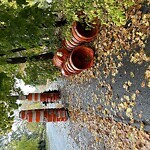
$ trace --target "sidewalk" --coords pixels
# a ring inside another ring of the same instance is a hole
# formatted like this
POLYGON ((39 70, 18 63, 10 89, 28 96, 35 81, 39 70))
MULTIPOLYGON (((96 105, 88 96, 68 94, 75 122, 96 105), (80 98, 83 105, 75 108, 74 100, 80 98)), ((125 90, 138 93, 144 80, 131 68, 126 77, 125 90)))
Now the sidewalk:
POLYGON ((70 135, 70 128, 69 121, 65 122, 53 123, 48 123, 46 124, 47 136, 49 141, 48 145, 49 143, 49 150, 78 150, 79 148, 75 142, 70 135))

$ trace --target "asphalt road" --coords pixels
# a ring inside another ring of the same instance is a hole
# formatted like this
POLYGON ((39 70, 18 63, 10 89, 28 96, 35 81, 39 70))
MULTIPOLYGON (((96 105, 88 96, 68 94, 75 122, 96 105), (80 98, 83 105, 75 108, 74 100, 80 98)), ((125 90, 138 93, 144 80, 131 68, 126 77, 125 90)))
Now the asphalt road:
MULTIPOLYGON (((104 74, 95 79, 94 78, 89 81, 84 83, 78 84, 74 82, 70 82, 67 78, 60 79, 59 84, 62 95, 64 98, 64 103, 68 103, 68 98, 71 94, 72 100, 72 104, 68 104, 76 107, 78 103, 79 98, 81 101, 81 111, 87 111, 87 107, 89 106, 95 109, 97 114, 103 117, 112 117, 117 121, 119 121, 127 123, 137 127, 140 128, 141 123, 144 124, 144 130, 150 132, 150 89, 147 85, 147 80, 145 80, 144 74, 149 65, 148 61, 141 64, 134 63, 130 62, 128 54, 125 58, 124 56, 122 63, 124 64, 118 70, 118 74, 114 77, 110 75, 106 79, 104 74), (134 121, 134 123, 131 123, 131 118, 126 115, 126 111, 128 107, 132 108, 132 113, 134 121), (111 112, 107 115, 102 113, 101 111, 97 110, 97 105, 101 105, 103 110, 106 109, 110 111, 111 112), (128 104, 127 108, 120 111, 116 106, 125 102, 128 104), (106 104, 106 97, 109 93, 112 97, 111 98, 111 102, 108 104, 106 104), (104 85, 105 86, 99 86, 100 81, 101 82, 105 82, 105 84, 109 84, 111 89, 108 90, 108 87, 104 85), (122 87, 128 81, 133 84, 129 85, 127 89, 122 87), (94 104, 93 99, 93 92, 95 96, 96 95, 98 100, 94 104), (134 93, 135 99, 136 100, 130 100, 133 95, 134 93), (115 107, 112 108, 112 102, 115 103, 115 107), (130 105, 133 101, 134 102, 134 106, 130 106, 130 105), (112 78, 114 78, 113 81, 112 83, 112 78)), ((102 72, 103 68, 103 66, 98 69, 102 72)))

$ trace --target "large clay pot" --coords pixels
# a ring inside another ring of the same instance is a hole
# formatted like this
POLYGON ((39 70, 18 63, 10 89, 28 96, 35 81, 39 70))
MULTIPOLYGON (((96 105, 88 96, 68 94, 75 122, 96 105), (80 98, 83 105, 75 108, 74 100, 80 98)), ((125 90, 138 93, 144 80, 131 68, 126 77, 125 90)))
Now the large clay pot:
POLYGON ((87 42, 91 42, 97 35, 99 31, 99 22, 100 21, 96 20, 97 23, 92 26, 94 27, 90 29, 92 30, 86 30, 85 27, 78 22, 74 22, 72 26, 72 36, 71 40, 67 41, 69 40, 65 40, 63 41, 63 45, 66 49, 70 50, 74 49, 74 48, 82 43, 87 42))
POLYGON ((66 61, 67 58, 69 54, 67 50, 63 48, 62 48, 58 50, 57 51, 54 56, 53 59, 53 64, 58 67, 61 68, 64 61, 66 61))
POLYGON ((84 46, 79 46, 75 48, 71 53, 64 64, 63 65, 61 71, 64 76, 67 76, 80 73, 81 72, 86 69, 90 68, 93 64, 94 58, 94 53, 92 49, 84 46))
POLYGON ((80 25, 82 24, 78 22, 74 22, 72 28, 72 33, 75 38, 76 39, 81 42, 90 42, 97 36, 99 29, 99 25, 97 24, 93 25, 93 29, 92 27, 91 30, 87 30, 83 27, 85 26, 80 25))

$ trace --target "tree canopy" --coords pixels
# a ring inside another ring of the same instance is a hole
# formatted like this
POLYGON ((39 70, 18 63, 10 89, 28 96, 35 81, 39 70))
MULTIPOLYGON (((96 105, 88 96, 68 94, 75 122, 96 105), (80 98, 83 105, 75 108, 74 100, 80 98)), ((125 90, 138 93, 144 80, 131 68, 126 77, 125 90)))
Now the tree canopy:
POLYGON ((36 85, 37 84, 45 84, 48 78, 54 80, 58 74, 57 68, 53 67, 51 60, 53 57, 53 52, 55 52, 60 45, 59 39, 58 39, 56 34, 56 30, 59 25, 61 21, 57 20, 57 15, 53 14, 50 7, 39 7, 39 5, 36 1, 18 0, 13 1, 9 0, 0 0, 0 114, 4 114, 0 116, 0 133, 3 134, 7 132, 11 129, 13 122, 14 114, 14 110, 18 108, 15 97, 12 96, 12 91, 14 90, 14 86, 15 78, 21 78, 28 84, 36 85))
POLYGON ((32 48, 39 47, 37 48, 42 48, 45 46, 49 46, 49 44, 54 44, 53 42, 54 36, 55 37, 54 33, 55 28, 54 26, 55 20, 54 16, 51 11, 47 8, 43 9, 38 7, 39 6, 35 3, 34 5, 30 5, 27 3, 22 3, 22 6, 20 1, 18 5, 18 2, 15 7, 15 3, 11 6, 10 7, 9 2, 7 3, 2 3, 0 6, 0 19, 1 17, 0 24, 0 42, 1 40, 0 47, 0 53, 9 53, 11 49, 23 47, 27 49, 32 48))

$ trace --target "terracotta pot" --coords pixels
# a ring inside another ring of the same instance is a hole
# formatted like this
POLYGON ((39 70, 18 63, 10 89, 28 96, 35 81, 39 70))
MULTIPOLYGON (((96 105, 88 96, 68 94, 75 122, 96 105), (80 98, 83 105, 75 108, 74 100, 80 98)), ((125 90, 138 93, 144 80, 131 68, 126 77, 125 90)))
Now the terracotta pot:
POLYGON ((85 30, 84 26, 80 25, 82 24, 78 22, 74 22, 72 28, 72 33, 73 35, 78 41, 83 42, 91 42, 97 35, 99 31, 99 25, 97 24, 93 25, 93 29, 92 27, 91 30, 85 30))
POLYGON ((96 22, 98 22, 92 26, 94 27, 90 29, 92 30, 85 30, 84 26, 80 25, 82 24, 78 22, 75 22, 73 23, 71 33, 72 31, 72 36, 71 40, 67 41, 69 40, 64 40, 63 45, 67 50, 71 50, 74 49, 74 48, 82 43, 87 42, 91 42, 97 35, 99 31, 99 22, 97 18, 96 22))
POLYGON ((94 58, 94 53, 92 49, 84 46, 79 46, 75 48, 71 53, 64 64, 63 65, 61 71, 64 76, 68 76, 73 74, 77 74, 81 72, 86 69, 90 68, 93 64, 94 58))
POLYGON ((71 42, 67 40, 63 40, 63 47, 65 47, 68 51, 72 50, 75 46, 74 45, 70 43, 71 42))
POLYGON ((69 54, 67 50, 63 48, 61 49, 59 49, 55 54, 53 58, 53 64, 58 67, 61 68, 63 63, 67 58, 69 54))
POLYGON ((70 73, 66 71, 68 70, 65 70, 62 66, 61 71, 62 75, 67 77, 71 74, 70 73))

